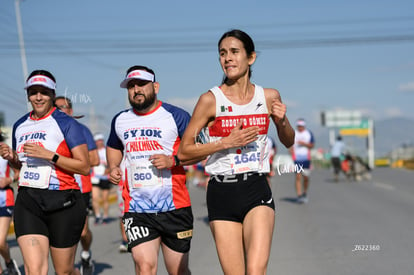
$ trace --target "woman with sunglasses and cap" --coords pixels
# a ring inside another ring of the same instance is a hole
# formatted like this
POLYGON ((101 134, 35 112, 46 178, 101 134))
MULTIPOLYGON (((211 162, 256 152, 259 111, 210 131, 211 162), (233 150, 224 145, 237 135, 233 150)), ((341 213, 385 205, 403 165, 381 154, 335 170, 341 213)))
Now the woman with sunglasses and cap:
POLYGON ((48 274, 49 249, 56 274, 79 274, 78 270, 74 268, 75 253, 81 234, 86 216, 84 202, 81 198, 79 187, 74 178, 74 174, 88 175, 90 168, 87 145, 79 124, 71 117, 58 110, 54 105, 56 82, 54 77, 50 72, 43 70, 35 70, 28 76, 26 84, 27 96, 33 110, 22 117, 14 124, 12 136, 12 149, 3 143, 0 147, 0 155, 7 160, 12 167, 20 170, 17 195, 14 212, 14 224, 17 241, 23 256, 26 274, 48 274))

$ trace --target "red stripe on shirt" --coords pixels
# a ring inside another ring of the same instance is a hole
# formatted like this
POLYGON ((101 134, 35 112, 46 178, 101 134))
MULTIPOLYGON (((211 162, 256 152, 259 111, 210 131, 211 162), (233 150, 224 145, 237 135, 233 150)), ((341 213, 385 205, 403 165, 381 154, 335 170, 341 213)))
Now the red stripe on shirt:
POLYGON ((252 114, 248 115, 228 116, 221 116, 216 118, 212 126, 209 127, 209 132, 210 136, 226 137, 230 134, 231 130, 236 127, 240 120, 243 121, 243 128, 246 128, 254 126, 259 126, 259 134, 267 134, 268 129, 269 125, 269 118, 268 114, 252 114))

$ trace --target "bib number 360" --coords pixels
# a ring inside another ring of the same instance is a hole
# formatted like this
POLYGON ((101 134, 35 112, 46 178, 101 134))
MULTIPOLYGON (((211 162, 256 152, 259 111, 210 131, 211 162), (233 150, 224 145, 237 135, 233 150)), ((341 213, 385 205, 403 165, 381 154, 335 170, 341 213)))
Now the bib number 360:
POLYGON ((151 180, 152 176, 151 173, 134 173, 133 176, 135 181, 138 181, 151 180))
POLYGON ((159 170, 152 166, 148 167, 144 165, 142 166, 135 166, 131 167, 131 172, 132 188, 138 188, 162 185, 162 179, 161 170, 159 170))

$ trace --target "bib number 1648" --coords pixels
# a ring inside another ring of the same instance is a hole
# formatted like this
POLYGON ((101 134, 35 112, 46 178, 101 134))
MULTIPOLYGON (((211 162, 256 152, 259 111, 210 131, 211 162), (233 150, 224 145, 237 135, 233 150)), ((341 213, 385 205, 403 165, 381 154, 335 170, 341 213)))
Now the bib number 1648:
POLYGON ((255 162, 260 160, 260 152, 255 152, 248 154, 249 153, 245 153, 238 155, 234 156, 235 164, 247 163, 250 162, 255 162))

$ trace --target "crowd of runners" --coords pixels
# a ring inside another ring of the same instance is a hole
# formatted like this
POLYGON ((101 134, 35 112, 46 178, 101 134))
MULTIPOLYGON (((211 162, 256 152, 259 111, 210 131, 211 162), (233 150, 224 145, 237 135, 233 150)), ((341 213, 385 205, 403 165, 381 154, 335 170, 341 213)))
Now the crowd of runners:
POLYGON ((11 136, 12 146, 0 141, 0 253, 6 265, 0 268, 0 274, 20 274, 16 261, 11 259, 6 240, 8 229, 13 219, 16 238, 24 261, 25 274, 48 274, 50 255, 55 274, 93 274, 93 233, 90 228, 88 216, 93 215, 96 226, 109 222, 109 195, 111 188, 116 188, 120 210, 119 221, 121 241, 119 252, 129 252, 137 274, 156 274, 160 249, 168 274, 191 274, 189 262, 193 232, 193 216, 188 184, 205 188, 209 223, 223 274, 266 274, 270 254, 275 222, 275 205, 269 180, 274 174, 273 159, 276 153, 276 141, 269 136, 275 136, 284 147, 289 148, 295 164, 301 167, 294 179, 299 203, 307 203, 310 169, 310 152, 315 142, 312 132, 308 130, 304 119, 297 119, 293 127, 286 115, 287 110, 277 89, 263 87, 251 82, 252 67, 257 57, 254 42, 246 32, 235 29, 223 34, 217 45, 219 60, 224 76, 218 85, 202 91, 192 114, 179 107, 160 100, 157 96, 163 91, 154 71, 143 65, 133 65, 126 70, 125 78, 120 80, 120 87, 125 90, 130 107, 113 115, 109 133, 93 133, 82 123, 81 117, 73 115, 73 107, 70 99, 56 94, 56 78, 51 72, 41 69, 32 71, 26 82, 27 98, 33 109, 15 122, 11 136), (75 268, 75 256, 79 251, 81 259, 80 268, 75 268), (269 132, 271 122, 276 127, 276 133, 269 132), (13 191, 13 182, 19 187, 13 191))

